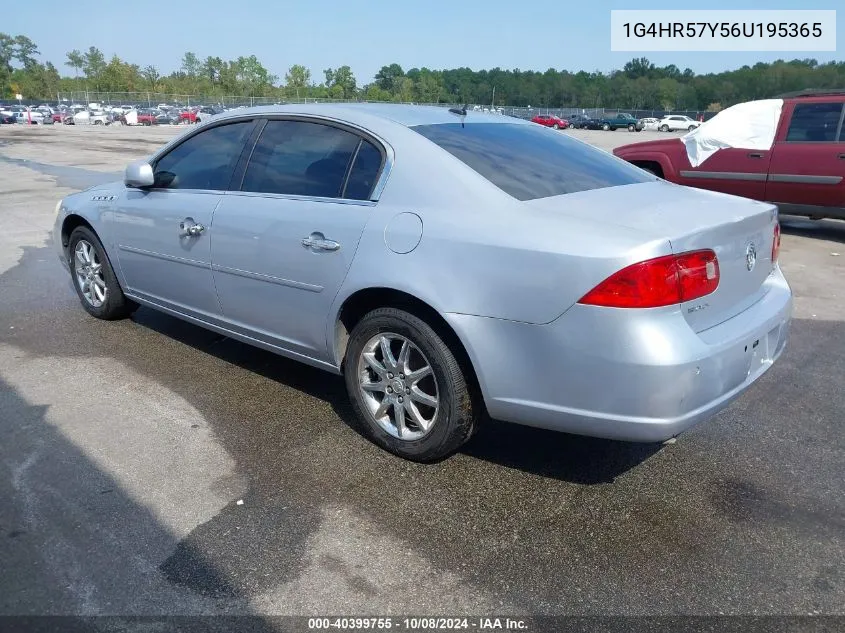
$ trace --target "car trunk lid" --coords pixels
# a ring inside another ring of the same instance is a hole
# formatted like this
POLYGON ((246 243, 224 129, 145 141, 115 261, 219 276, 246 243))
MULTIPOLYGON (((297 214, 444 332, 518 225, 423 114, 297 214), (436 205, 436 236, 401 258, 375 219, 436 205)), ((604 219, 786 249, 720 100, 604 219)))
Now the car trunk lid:
POLYGON ((629 228, 655 239, 664 238, 670 241, 674 254, 710 248, 717 254, 720 272, 720 283, 713 293, 681 305, 684 318, 697 333, 727 320, 751 306, 765 294, 764 282, 773 269, 771 257, 777 213, 775 206, 724 194, 688 188, 660 181, 584 192, 530 201, 526 203, 538 208, 546 208, 572 216, 629 228))

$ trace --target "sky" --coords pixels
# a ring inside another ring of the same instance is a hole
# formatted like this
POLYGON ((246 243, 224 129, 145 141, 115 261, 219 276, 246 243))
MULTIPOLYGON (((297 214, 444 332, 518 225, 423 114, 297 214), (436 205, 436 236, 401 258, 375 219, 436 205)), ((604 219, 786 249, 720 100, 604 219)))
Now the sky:
POLYGON ((467 67, 476 70, 494 68, 530 70, 607 71, 621 68, 630 58, 644 56, 661 66, 673 63, 681 69, 689 67, 697 73, 716 72, 762 61, 813 57, 821 62, 845 59, 845 5, 841 0, 788 1, 778 0, 712 0, 699 4, 670 0, 550 0, 527 2, 508 0, 350 0, 287 1, 283 0, 195 0, 191 2, 137 2, 97 4, 96 10, 70 10, 66 0, 40 0, 37 11, 4 11, 0 20, 0 32, 30 37, 40 48, 42 61, 52 61, 63 75, 72 75, 72 70, 64 65, 67 51, 97 46, 109 59, 113 53, 131 63, 156 66, 163 75, 178 69, 183 53, 191 51, 202 59, 210 55, 230 59, 254 54, 273 73, 283 78, 290 65, 301 64, 311 69, 312 81, 322 82, 324 68, 350 65, 360 85, 369 83, 381 66, 396 62, 406 70, 414 67, 436 69, 467 67), (610 52, 610 9, 664 9, 669 20, 674 9, 837 9, 837 52, 751 53, 718 53, 694 52, 632 53, 610 52))

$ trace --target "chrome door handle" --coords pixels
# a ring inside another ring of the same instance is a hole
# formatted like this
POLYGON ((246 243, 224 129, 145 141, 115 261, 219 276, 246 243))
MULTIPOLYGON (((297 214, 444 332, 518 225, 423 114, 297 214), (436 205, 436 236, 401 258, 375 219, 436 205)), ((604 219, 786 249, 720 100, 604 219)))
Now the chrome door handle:
POLYGON ((178 225, 182 236, 195 237, 200 235, 204 231, 206 227, 203 225, 194 221, 193 218, 187 217, 178 225))
POLYGON ((748 158, 762 158, 764 154, 760 153, 749 153, 747 154, 748 158))
POLYGON ((335 251, 340 248, 340 244, 334 240, 326 239, 322 233, 316 232, 301 240, 302 247, 310 248, 315 250, 330 251, 335 251))
POLYGON ((845 153, 838 155, 838 159, 840 159, 845 160, 845 153))

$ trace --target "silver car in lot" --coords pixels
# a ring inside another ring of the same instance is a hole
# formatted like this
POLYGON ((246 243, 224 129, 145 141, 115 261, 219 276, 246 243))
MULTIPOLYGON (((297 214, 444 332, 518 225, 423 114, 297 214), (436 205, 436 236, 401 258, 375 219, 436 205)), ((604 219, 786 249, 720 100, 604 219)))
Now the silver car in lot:
POLYGON ((83 307, 96 318, 126 318, 139 305, 149 306, 239 340, 344 376, 361 427, 380 445, 406 458, 431 462, 458 449, 486 417, 585 435, 648 442, 666 440, 719 411, 763 374, 785 349, 791 315, 792 293, 777 263, 780 234, 775 206, 670 184, 574 138, 517 119, 444 108, 369 104, 317 105, 243 109, 221 114, 177 137, 148 159, 128 165, 124 180, 67 196, 57 204, 54 239, 59 259, 69 269, 83 307))

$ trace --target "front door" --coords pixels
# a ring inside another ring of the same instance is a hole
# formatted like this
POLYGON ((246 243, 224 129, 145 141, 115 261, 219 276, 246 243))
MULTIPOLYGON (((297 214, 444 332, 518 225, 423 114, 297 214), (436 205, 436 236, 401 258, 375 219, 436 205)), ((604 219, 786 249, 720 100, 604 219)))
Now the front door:
POLYGON ((227 192, 214 215, 212 254, 214 278, 224 317, 231 327, 297 354, 320 360, 328 360, 326 328, 328 312, 345 278, 374 204, 369 199, 382 165, 382 152, 372 143, 347 129, 311 121, 268 120, 246 167, 241 192, 227 192))
POLYGON ((155 184, 147 189, 128 188, 115 208, 113 219, 119 264, 130 294, 182 313, 203 317, 219 316, 220 310, 211 273, 210 245, 214 212, 228 186, 234 169, 254 125, 253 121, 242 121, 210 128, 188 138, 158 159, 154 165, 155 184))
POLYGON ((832 207, 845 210, 845 132, 843 122, 845 104, 841 102, 798 103, 794 107, 785 138, 775 144, 766 191, 766 199, 780 205, 783 213, 794 211, 812 212, 809 207, 832 207))
POLYGON ((692 167, 685 151, 682 155, 683 163, 679 171, 678 183, 684 185, 716 191, 763 201, 765 195, 767 174, 772 156, 772 150, 756 150, 736 148, 721 148, 697 167, 692 167))

